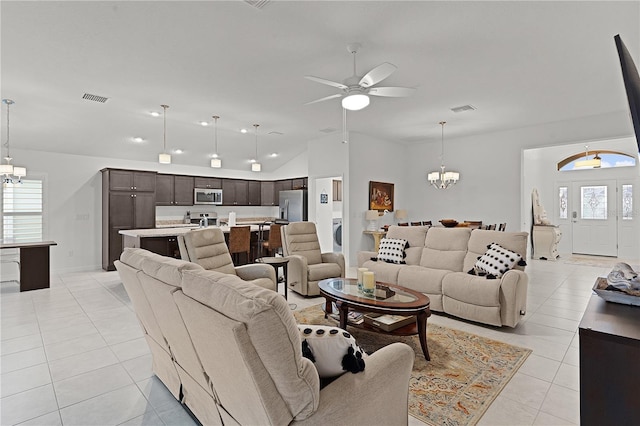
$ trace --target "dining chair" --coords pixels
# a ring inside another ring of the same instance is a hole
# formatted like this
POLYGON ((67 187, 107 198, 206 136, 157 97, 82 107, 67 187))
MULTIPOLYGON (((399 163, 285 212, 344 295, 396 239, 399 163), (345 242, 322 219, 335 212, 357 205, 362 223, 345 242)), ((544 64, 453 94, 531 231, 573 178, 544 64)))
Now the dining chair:
POLYGON ((471 221, 465 220, 465 221, 468 225, 469 228, 474 229, 483 229, 482 226, 482 221, 471 221))
POLYGON ((229 252, 234 260, 234 264, 236 265, 249 263, 250 260, 251 238, 250 226, 236 226, 230 227, 229 238, 229 252), (240 263, 240 259, 239 254, 244 253, 247 255, 244 263, 240 263))
POLYGON ((506 223, 503 223, 499 224, 498 230, 504 232, 506 229, 506 223))
POLYGON ((496 228, 496 224, 491 224, 493 225, 486 225, 485 229, 488 230, 495 230, 496 228))
POLYGON ((411 222, 411 224, 410 222, 411 226, 422 226, 422 222, 411 222))
POLYGON ((409 226, 409 223, 408 222, 404 222, 402 223, 398 223, 398 226, 409 226))
POLYGON ((428 220, 430 221, 423 221, 421 222, 422 226, 432 226, 432 221, 428 220))
POLYGON ((271 224, 269 230, 269 235, 268 240, 262 242, 262 247, 267 250, 268 255, 271 256, 275 255, 282 247, 281 230, 282 225, 278 224, 271 224))

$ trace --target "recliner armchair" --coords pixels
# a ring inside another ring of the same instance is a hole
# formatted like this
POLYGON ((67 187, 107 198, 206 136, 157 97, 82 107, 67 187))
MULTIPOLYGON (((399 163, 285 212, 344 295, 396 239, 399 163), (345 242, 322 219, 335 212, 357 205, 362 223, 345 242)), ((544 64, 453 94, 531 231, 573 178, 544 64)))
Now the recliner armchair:
POLYGON ((288 288, 304 296, 314 296, 319 295, 318 281, 325 279, 345 276, 345 261, 342 253, 321 253, 316 227, 313 222, 293 222, 281 228, 283 255, 289 259, 288 268, 288 288))
POLYGON ((235 267, 225 241, 224 234, 220 228, 206 228, 191 231, 183 235, 178 236, 178 243, 182 259, 198 264, 205 269, 238 276, 240 279, 277 292, 277 278, 274 268, 266 264, 249 264, 235 267))

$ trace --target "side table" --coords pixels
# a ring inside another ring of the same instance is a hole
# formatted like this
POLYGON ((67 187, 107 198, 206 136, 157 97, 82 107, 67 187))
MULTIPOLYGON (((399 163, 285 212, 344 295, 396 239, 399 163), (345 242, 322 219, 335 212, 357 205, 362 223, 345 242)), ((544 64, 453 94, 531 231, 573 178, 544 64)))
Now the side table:
POLYGON ((261 263, 268 264, 274 267, 276 274, 276 291, 278 284, 278 270, 281 266, 283 268, 284 284, 284 291, 285 301, 288 297, 287 292, 288 282, 288 278, 287 265, 290 260, 282 257, 263 257, 256 259, 256 263, 261 263))
POLYGON ((362 232, 364 233, 363 234, 373 235, 372 236, 374 240, 374 251, 378 252, 379 248, 379 245, 382 238, 386 235, 386 231, 377 231, 379 230, 374 231, 368 230, 366 230, 362 232))

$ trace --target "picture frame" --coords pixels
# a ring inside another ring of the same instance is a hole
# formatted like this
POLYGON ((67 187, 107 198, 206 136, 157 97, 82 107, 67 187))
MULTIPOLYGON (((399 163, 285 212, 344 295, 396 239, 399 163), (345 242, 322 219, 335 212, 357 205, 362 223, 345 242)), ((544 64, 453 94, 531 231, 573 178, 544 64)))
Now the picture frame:
POLYGON ((369 184, 369 210, 376 210, 379 212, 383 212, 386 210, 390 212, 394 212, 394 184, 382 182, 370 181, 369 184))

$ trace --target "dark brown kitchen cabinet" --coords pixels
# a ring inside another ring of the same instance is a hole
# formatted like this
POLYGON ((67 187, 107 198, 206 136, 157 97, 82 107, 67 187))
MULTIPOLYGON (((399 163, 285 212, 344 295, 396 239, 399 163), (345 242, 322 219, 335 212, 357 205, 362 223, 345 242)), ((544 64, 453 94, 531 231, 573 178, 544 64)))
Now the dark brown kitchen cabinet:
POLYGON ((279 200, 279 192, 282 191, 288 190, 292 190, 292 180, 288 179, 287 180, 283 180, 275 181, 275 196, 276 200, 279 200))
POLYGON ((193 201, 194 193, 194 178, 190 176, 174 175, 158 174, 156 180, 156 205, 161 206, 171 206, 176 205, 187 206, 191 206, 195 203, 193 201))
POLYGON ((244 180, 234 179, 222 179, 223 199, 223 205, 248 205, 248 181, 244 180))
POLYGON ((261 181, 261 206, 273 206, 277 204, 275 194, 275 182, 271 181, 261 181))
POLYGON ((295 178, 297 179, 292 179, 292 189, 307 189, 307 179, 305 178, 295 178))
POLYGON ((140 239, 140 247, 147 250, 161 255, 179 259, 181 258, 179 250, 179 247, 176 236, 162 237, 146 237, 140 239))
POLYGON ((248 205, 258 206, 261 205, 261 181, 248 181, 248 205))
POLYGON ((222 179, 218 178, 200 177, 195 177, 195 186, 196 188, 219 189, 223 189, 222 183, 222 179))
POLYGON ((132 171, 113 169, 102 169, 102 267, 106 270, 115 270, 113 262, 118 259, 122 251, 122 235, 118 234, 120 230, 155 228, 156 187, 156 172, 132 171))

